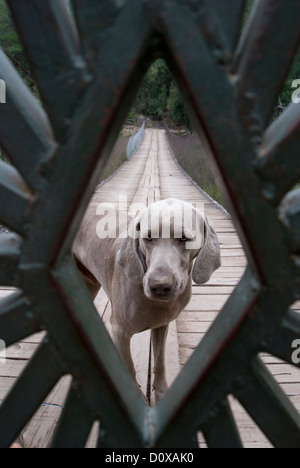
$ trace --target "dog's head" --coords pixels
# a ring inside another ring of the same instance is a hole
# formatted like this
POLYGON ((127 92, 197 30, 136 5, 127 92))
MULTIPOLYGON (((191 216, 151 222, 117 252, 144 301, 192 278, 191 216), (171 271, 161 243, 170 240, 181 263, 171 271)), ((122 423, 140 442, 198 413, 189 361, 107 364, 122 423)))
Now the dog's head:
POLYGON ((129 279, 139 284, 143 284, 144 292, 147 298, 154 300, 168 301, 184 293, 191 276, 198 285, 207 282, 212 274, 220 265, 220 254, 219 243, 215 232, 200 211, 196 209, 190 204, 174 199, 168 199, 153 204, 133 220, 129 227, 127 236, 118 252, 117 260, 129 279))

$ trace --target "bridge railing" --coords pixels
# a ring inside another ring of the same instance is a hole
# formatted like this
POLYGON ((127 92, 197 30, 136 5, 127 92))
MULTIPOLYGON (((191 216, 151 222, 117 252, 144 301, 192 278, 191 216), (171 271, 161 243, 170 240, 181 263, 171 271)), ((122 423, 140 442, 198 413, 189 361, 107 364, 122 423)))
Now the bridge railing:
POLYGON ((145 120, 138 132, 130 137, 127 147, 126 152, 126 156, 128 160, 133 156, 139 147, 143 139, 145 131, 146 124, 145 120))

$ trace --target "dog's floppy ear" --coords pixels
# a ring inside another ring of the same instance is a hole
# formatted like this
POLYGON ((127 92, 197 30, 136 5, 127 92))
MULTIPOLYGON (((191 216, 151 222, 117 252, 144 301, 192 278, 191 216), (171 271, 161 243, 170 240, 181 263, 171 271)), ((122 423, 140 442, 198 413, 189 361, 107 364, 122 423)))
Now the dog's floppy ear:
POLYGON ((221 266, 221 262, 219 242, 216 234, 213 228, 209 224, 205 216, 204 237, 204 243, 198 254, 193 267, 192 276, 193 281, 197 284, 202 284, 207 282, 211 276, 213 272, 221 266))
POLYGON ((134 282, 138 284, 142 284, 145 271, 145 267, 142 262, 143 262, 143 258, 139 246, 139 237, 138 233, 139 229, 139 224, 137 220, 133 225, 132 229, 130 229, 126 238, 124 239, 121 247, 117 254, 117 263, 122 267, 125 272, 127 277, 134 282))

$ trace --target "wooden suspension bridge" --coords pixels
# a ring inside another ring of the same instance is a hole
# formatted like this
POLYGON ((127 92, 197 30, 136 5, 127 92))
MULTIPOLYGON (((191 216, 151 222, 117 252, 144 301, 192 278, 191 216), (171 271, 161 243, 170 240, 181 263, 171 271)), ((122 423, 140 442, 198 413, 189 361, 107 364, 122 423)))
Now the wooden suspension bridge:
MULTIPOLYGON (((218 235, 221 248, 222 267, 214 273, 209 282, 204 285, 193 285, 193 295, 189 304, 176 321, 171 325, 168 339, 167 354, 168 379, 170 385, 194 351, 243 275, 247 262, 242 246, 233 224, 228 214, 207 197, 180 168, 172 154, 165 131, 156 129, 147 129, 143 140, 136 154, 99 187, 91 203, 100 203, 105 202, 118 204, 121 198, 126 199, 128 207, 135 203, 143 203, 147 205, 162 199, 173 197, 201 206, 218 235)), ((44 448, 48 446, 61 413, 71 380, 71 376, 65 376, 52 391, 20 435, 20 441, 28 448, 44 448)), ((39 333, 11 346, 5 350, 5 358, 0 359, 0 401, 2 401, 24 368, 43 337, 43 333, 39 333)), ((289 397, 296 408, 300 412, 300 370, 285 363, 267 354, 261 356, 273 375, 289 397)), ((270 443, 236 400, 232 397, 230 403, 245 447, 271 447, 270 443)), ((134 336, 132 346, 139 382, 145 392, 151 392, 148 375, 149 359, 150 332, 134 336)), ((101 290, 95 301, 95 306, 109 330, 110 303, 101 290)), ((98 429, 96 424, 87 443, 87 447, 95 447, 98 429)), ((0 299, 14 292, 12 288, 0 289, 0 299)), ((206 447, 204 437, 199 433, 199 446, 206 447)), ((295 304, 293 310, 300 310, 300 304, 295 304)))

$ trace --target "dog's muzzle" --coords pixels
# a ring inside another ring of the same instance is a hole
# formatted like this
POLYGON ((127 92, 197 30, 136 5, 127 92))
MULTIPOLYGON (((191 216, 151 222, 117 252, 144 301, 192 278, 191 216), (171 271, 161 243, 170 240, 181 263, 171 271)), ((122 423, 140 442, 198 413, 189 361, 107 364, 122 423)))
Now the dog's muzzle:
POLYGON ((161 273, 154 271, 148 275, 146 286, 147 288, 147 295, 148 299, 165 301, 172 299, 176 295, 177 289, 176 281, 172 273, 161 273))

